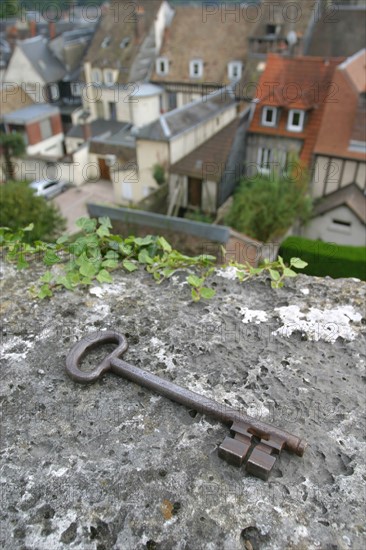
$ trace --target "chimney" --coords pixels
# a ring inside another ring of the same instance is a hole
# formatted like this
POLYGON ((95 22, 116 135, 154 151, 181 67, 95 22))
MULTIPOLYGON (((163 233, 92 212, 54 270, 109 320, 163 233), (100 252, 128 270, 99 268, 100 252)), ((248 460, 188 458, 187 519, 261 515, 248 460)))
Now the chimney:
POLYGON ((91 127, 90 122, 87 121, 86 120, 82 126, 83 132, 83 137, 85 142, 87 142, 91 139, 92 135, 91 127))
POLYGON ((135 15, 135 35, 136 43, 140 43, 143 37, 145 28, 145 18, 144 7, 142 6, 136 6, 135 15))
POLYGON ((29 23, 29 27, 30 35, 31 37, 35 37, 37 34, 37 25, 36 21, 32 20, 29 23))
POLYGON ((50 21, 48 25, 49 35, 49 39, 52 40, 56 37, 56 26, 54 21, 50 21))

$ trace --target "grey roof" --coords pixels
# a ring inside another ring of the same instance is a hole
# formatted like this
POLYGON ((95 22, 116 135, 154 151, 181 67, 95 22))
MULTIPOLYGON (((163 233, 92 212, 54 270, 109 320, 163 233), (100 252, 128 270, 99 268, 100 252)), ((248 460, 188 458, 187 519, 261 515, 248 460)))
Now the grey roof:
POLYGON ((19 47, 37 72, 44 81, 49 83, 58 81, 62 79, 66 73, 66 69, 60 61, 53 54, 49 47, 46 39, 40 36, 35 37, 18 42, 19 47))
MULTIPOLYGON (((100 119, 99 118, 90 122, 91 132, 92 137, 100 136, 100 135, 108 133, 111 135, 116 133, 123 128, 129 123, 110 120, 100 119)), ((83 125, 76 125, 71 128, 71 130, 67 133, 66 137, 77 138, 84 138, 83 125)))
POLYGON ((138 84, 138 88, 134 94, 135 97, 146 97, 156 95, 160 95, 163 93, 163 89, 159 86, 149 83, 145 83, 143 82, 138 84))
POLYGON ((137 138, 142 139, 161 141, 167 141, 195 126, 201 122, 216 115, 221 111, 235 104, 235 98, 230 89, 225 88, 207 96, 207 100, 200 99, 162 115, 155 121, 143 127, 139 130, 137 138))
POLYGON ((347 206, 360 220, 364 224, 366 224, 366 197, 357 184, 352 183, 327 195, 318 200, 315 204, 313 214, 314 217, 325 213, 331 211, 340 206, 347 206))
POLYGON ((15 111, 5 115, 3 118, 4 122, 12 124, 24 124, 44 119, 56 114, 60 113, 58 107, 47 104, 34 104, 15 111))

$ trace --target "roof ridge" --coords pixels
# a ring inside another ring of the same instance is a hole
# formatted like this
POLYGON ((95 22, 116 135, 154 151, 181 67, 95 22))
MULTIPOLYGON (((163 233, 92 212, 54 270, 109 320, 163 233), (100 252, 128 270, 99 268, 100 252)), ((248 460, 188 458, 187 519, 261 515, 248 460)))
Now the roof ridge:
POLYGON ((171 137, 171 131, 166 120, 165 121, 164 115, 161 115, 159 118, 161 126, 166 137, 171 137))

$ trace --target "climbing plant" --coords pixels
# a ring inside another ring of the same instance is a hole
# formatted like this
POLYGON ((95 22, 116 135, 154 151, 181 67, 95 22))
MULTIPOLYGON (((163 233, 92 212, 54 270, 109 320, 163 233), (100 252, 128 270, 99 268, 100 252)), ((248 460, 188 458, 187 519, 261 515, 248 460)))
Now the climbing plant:
MULTIPOLYGON (((80 218, 77 222, 80 232, 77 237, 62 236, 53 243, 37 241, 31 244, 26 242, 25 235, 33 229, 33 224, 23 229, 15 231, 5 227, 0 228, 0 246, 3 250, 7 260, 15 263, 18 269, 27 269, 32 261, 41 260, 46 268, 38 283, 30 289, 33 295, 42 299, 52 296, 54 292, 64 288, 71 290, 81 286, 113 282, 113 272, 120 270, 131 273, 142 267, 160 284, 182 269, 187 273, 186 281, 190 288, 193 301, 212 298, 216 291, 208 286, 209 278, 215 270, 215 256, 202 254, 198 256, 191 257, 174 250, 164 237, 149 235, 143 238, 131 236, 124 238, 111 232, 112 226, 108 217, 98 219, 80 218)), ((239 281, 245 281, 264 272, 269 272, 272 287, 277 288, 281 287, 285 278, 297 276, 293 268, 303 269, 307 264, 298 258, 292 258, 288 268, 280 258, 273 262, 266 261, 262 266, 255 268, 248 264, 241 264, 233 262, 228 263, 234 269, 239 281)))

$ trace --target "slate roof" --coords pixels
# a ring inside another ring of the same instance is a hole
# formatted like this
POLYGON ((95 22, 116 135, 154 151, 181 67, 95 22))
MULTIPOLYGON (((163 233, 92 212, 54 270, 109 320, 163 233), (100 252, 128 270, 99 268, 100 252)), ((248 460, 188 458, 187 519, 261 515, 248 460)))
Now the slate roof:
POLYGON ((56 82, 62 79, 66 75, 66 70, 63 65, 52 52, 48 46, 48 40, 40 36, 36 36, 36 37, 17 42, 17 44, 23 53, 27 58, 33 67, 43 80, 48 83, 56 82))
POLYGON ((101 18, 85 57, 84 62, 90 62, 92 67, 116 69, 120 70, 117 84, 124 84, 146 79, 150 73, 151 66, 155 58, 155 43, 154 22, 163 0, 113 0, 110 6, 106 8, 101 18), (124 39, 129 40, 128 46, 121 48, 121 44, 124 39))
POLYGON ((210 177, 211 181, 220 182, 222 176, 234 141, 236 132, 240 122, 240 118, 237 118, 203 144, 192 152, 171 166, 170 171, 173 174, 179 174, 203 179, 203 166, 210 164, 218 168, 210 177))
POLYGON ((322 17, 318 17, 306 54, 314 56, 350 56, 364 47, 366 40, 366 5, 347 6, 345 1, 341 1, 337 3, 335 12, 328 10, 327 15, 322 17))
POLYGON ((366 61, 366 49, 363 49, 338 66, 333 77, 334 86, 340 101, 326 102, 321 126, 315 147, 315 153, 338 157, 366 160, 365 153, 350 150, 350 141, 355 140, 361 142, 366 142, 366 75, 365 71, 366 61))
POLYGON ((41 120, 60 113, 58 107, 47 104, 33 104, 28 106, 6 114, 3 118, 4 122, 12 124, 18 124, 22 125, 41 120))
POLYGON ((313 213, 314 216, 320 215, 333 210, 340 206, 346 206, 359 218, 362 223, 366 225, 366 197, 357 184, 353 183, 335 191, 320 199, 315 203, 313 213))
POLYGON ((235 99, 232 93, 227 89, 223 89, 209 95, 206 102, 201 99, 190 103, 182 107, 171 111, 162 115, 155 121, 141 128, 138 134, 138 139, 143 139, 161 141, 168 141, 172 138, 186 131, 196 125, 235 104, 235 99))
POLYGON ((266 67, 259 80, 257 97, 258 101, 250 127, 249 132, 265 135, 276 136, 302 140, 303 146, 299 157, 306 165, 310 164, 311 159, 320 127, 325 106, 334 89, 329 89, 329 85, 333 80, 334 72, 338 64, 342 62, 345 58, 334 58, 329 60, 318 57, 284 57, 278 54, 268 54, 266 67), (307 118, 302 132, 292 132, 287 130, 287 115, 289 109, 307 110, 307 118), (268 127, 261 124, 262 106, 272 106, 281 108, 279 124, 275 127, 268 127), (268 83, 277 84, 271 87, 268 83))
POLYGON ((230 83, 228 76, 228 62, 233 61, 241 61, 245 63, 246 59, 248 38, 253 26, 246 18, 240 17, 237 22, 233 16, 228 16, 224 23, 221 19, 222 10, 218 9, 213 15, 203 16, 202 6, 195 5, 191 6, 177 6, 171 26, 166 29, 162 47, 159 56, 167 58, 169 62, 169 75, 159 76, 154 69, 151 81, 173 83, 217 83, 223 86, 230 83), (189 62, 194 59, 202 59, 204 64, 203 75, 202 79, 190 78, 189 71, 189 62))
MULTIPOLYGON (((98 118, 90 122, 91 135, 94 137, 99 136, 108 132, 112 133, 116 133, 123 128, 129 123, 124 122, 102 119, 98 118)), ((72 127, 66 135, 66 137, 77 138, 84 138, 83 125, 78 124, 72 127)))

